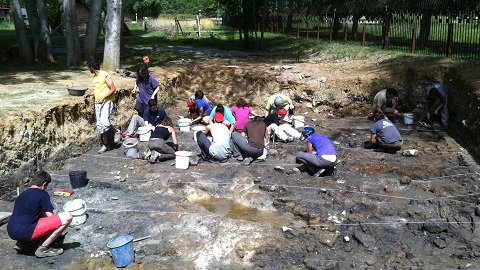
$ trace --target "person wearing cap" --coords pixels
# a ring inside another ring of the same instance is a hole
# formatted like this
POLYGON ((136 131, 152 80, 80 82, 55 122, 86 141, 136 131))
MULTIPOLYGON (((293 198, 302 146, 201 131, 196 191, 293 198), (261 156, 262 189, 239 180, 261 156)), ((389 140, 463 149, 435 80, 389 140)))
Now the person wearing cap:
POLYGON ((94 74, 93 81, 93 91, 88 92, 83 95, 83 99, 94 95, 95 103, 96 125, 100 134, 102 146, 98 151, 99 155, 115 147, 115 137, 116 129, 111 122, 111 116, 115 99, 115 94, 116 88, 112 79, 106 71, 101 70, 98 61, 94 59, 91 59, 86 63, 91 73, 94 74))
POLYGON ((212 112, 212 108, 210 104, 204 100, 203 101, 204 96, 203 92, 201 90, 197 90, 195 94, 195 99, 197 111, 198 116, 192 120, 192 124, 197 123, 203 122, 204 124, 208 124, 210 119, 210 113, 212 112))
POLYGON ((135 135, 139 127, 149 126, 152 130, 153 129, 161 124, 163 120, 167 117, 167 113, 162 107, 158 106, 156 99, 150 99, 148 102, 148 107, 144 110, 142 118, 138 115, 134 115, 131 120, 126 132, 122 134, 123 139, 131 138, 135 135))
POLYGON ((318 133, 315 133, 315 129, 311 126, 307 126, 303 128, 301 135, 300 140, 307 140, 307 152, 298 152, 296 155, 296 163, 305 165, 309 169, 311 170, 314 176, 320 176, 328 170, 332 172, 337 163, 337 155, 334 146, 326 136, 318 133), (313 154, 313 150, 315 150, 316 154, 313 154))
POLYGON ((295 139, 299 139, 301 135, 298 131, 294 129, 291 125, 287 123, 281 124, 280 121, 284 118, 287 113, 286 109, 280 109, 273 113, 270 114, 263 120, 267 127, 270 136, 274 136, 278 137, 278 141, 285 142, 291 142, 295 139))
POLYGON ((188 118, 191 120, 196 119, 199 115, 198 116, 198 111, 197 104, 195 100, 188 100, 187 103, 187 108, 188 118))
POLYGON ((150 73, 146 64, 145 64, 137 68, 137 76, 135 84, 132 93, 135 94, 138 87, 138 94, 135 105, 134 109, 137 111, 140 116, 143 116, 144 111, 148 108, 148 102, 151 98, 157 100, 157 94, 160 88, 159 83, 155 76, 150 73))
POLYGON ((210 121, 212 121, 215 113, 219 112, 223 114, 224 118, 223 124, 230 128, 230 132, 234 132, 236 120, 230 108, 222 104, 219 104, 213 108, 211 113, 210 114, 210 121))
POLYGON ((379 91, 375 96, 373 102, 373 107, 374 111, 382 112, 385 116, 390 117, 396 116, 400 112, 396 109, 398 102, 398 93, 396 89, 394 88, 389 87, 389 88, 379 91))
POLYGON ((287 96, 282 94, 276 94, 269 97, 265 108, 265 117, 267 116, 275 110, 282 109, 284 109, 288 111, 289 109, 293 109, 294 107, 292 100, 287 96))
POLYGON ((241 134, 237 132, 232 132, 232 140, 234 148, 233 151, 233 156, 237 158, 238 161, 242 161, 242 165, 250 165, 252 161, 263 155, 263 153, 265 146, 265 141, 269 139, 269 134, 266 126, 264 122, 260 120, 258 116, 255 116, 252 120, 245 125, 243 129, 241 134))
POLYGON ((381 112, 376 111, 373 116, 374 124, 370 128, 371 136, 369 141, 364 144, 364 148, 369 149, 374 149, 379 147, 386 152, 390 153, 394 153, 401 149, 403 144, 403 140, 399 132, 393 123, 381 112))
POLYGON ((219 113, 215 113, 213 119, 213 123, 209 124, 206 128, 204 132, 196 132, 197 142, 201 150, 202 159, 213 163, 226 162, 229 156, 230 152, 230 133, 227 127, 223 123, 224 119, 223 114, 219 113), (206 134, 210 134, 212 138, 212 142, 207 138, 206 134))
POLYGON ((445 130, 449 128, 449 122, 448 99, 448 90, 446 86, 440 82, 436 82, 429 88, 426 94, 426 106, 419 123, 424 126, 430 127, 433 123, 432 119, 432 115, 436 116, 440 115, 442 126, 445 130), (434 105, 437 103, 436 108, 434 105))

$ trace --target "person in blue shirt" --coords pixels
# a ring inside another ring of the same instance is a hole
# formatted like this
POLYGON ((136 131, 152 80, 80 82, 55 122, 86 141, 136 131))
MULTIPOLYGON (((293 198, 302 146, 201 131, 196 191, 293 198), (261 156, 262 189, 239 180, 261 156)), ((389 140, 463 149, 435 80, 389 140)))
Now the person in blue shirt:
POLYGON ((224 119, 223 124, 227 126, 229 129, 231 134, 234 131, 235 127, 236 120, 230 108, 221 104, 219 104, 213 108, 211 113, 210 114, 210 123, 213 123, 213 120, 214 114, 218 112, 223 114, 224 115, 224 119))
POLYGON ((53 248, 49 246, 67 229, 73 218, 71 212, 63 212, 56 214, 53 213, 54 208, 50 200, 49 194, 45 191, 48 185, 51 181, 50 175, 44 171, 37 171, 34 175, 31 181, 31 186, 20 194, 16 199, 13 212, 8 222, 7 229, 8 234, 12 239, 17 240, 17 248, 23 251, 29 250, 39 243, 42 244, 35 250, 35 255, 40 258, 60 255, 64 252, 62 248, 53 248))
POLYGON ((195 105, 196 111, 198 116, 194 119, 192 120, 192 124, 197 123, 203 122, 204 124, 208 124, 210 119, 210 113, 212 112, 212 108, 210 104, 206 101, 203 99, 204 95, 203 91, 199 90, 195 92, 195 99, 196 107, 195 105))
POLYGON ((403 144, 403 140, 399 132, 394 124, 381 112, 375 111, 373 117, 374 124, 370 128, 371 136, 369 141, 365 143, 364 147, 368 149, 377 148, 381 148, 389 153, 394 153, 399 150, 400 150, 403 144))
POLYGON ((131 137, 135 135, 139 127, 150 126, 152 130, 157 126, 161 125, 162 121, 167 117, 167 113, 162 107, 158 106, 156 99, 150 99, 148 102, 148 108, 144 110, 143 114, 143 118, 138 115, 134 115, 131 120, 126 132, 122 134, 124 140, 131 137))
POLYGON ((315 133, 315 129, 311 126, 307 126, 303 128, 301 135, 300 140, 307 140, 307 152, 298 152, 296 155, 296 163, 304 165, 311 170, 314 176, 320 176, 328 170, 332 173, 335 166, 338 162, 336 152, 333 145, 328 138, 324 135, 317 133, 315 133), (314 155, 313 150, 317 151, 314 155))
POLYGON ((448 90, 446 86, 440 82, 436 82, 429 88, 426 94, 426 104, 425 109, 419 124, 425 126, 429 127, 433 124, 432 117, 432 113, 434 117, 440 114, 443 129, 449 129, 449 122, 448 99, 448 90), (438 104, 436 107, 433 105, 438 104))

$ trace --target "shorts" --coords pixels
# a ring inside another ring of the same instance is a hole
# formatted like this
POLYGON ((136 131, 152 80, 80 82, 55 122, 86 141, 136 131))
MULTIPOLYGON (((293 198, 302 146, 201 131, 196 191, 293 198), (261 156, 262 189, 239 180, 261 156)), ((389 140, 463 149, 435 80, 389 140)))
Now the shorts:
POLYGON ((61 220, 59 216, 60 215, 53 215, 53 216, 41 218, 39 219, 32 236, 30 239, 30 241, 37 239, 43 236, 48 235, 52 233, 59 228, 62 224, 61 220))
POLYGON ((105 102, 101 104, 97 103, 95 104, 96 120, 97 128, 100 134, 102 134, 109 130, 109 129, 111 125, 111 115, 113 107, 113 102, 111 101, 105 101, 105 102))

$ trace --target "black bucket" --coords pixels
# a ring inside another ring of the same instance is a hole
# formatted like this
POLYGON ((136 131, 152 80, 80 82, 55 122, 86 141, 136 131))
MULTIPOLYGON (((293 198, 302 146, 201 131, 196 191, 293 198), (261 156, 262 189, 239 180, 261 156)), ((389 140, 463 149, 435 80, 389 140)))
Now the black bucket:
POLYGON ((69 176, 71 185, 73 189, 78 188, 84 187, 87 185, 87 181, 86 174, 87 176, 87 171, 83 170, 79 170, 77 171, 73 171, 69 172, 69 176))

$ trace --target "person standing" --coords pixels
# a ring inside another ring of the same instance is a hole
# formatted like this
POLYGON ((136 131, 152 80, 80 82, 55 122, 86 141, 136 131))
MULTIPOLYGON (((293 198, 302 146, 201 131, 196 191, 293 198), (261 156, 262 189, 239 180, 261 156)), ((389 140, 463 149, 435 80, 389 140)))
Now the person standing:
POLYGON ((197 138, 197 142, 201 150, 202 154, 202 159, 214 163, 222 162, 226 162, 229 156, 230 152, 230 133, 227 127, 223 124, 224 118, 221 113, 215 113, 214 118, 214 122, 207 126, 205 131, 196 133, 197 138), (212 138, 212 142, 207 138, 206 134, 210 134, 212 138))
POLYGON ((426 94, 426 105, 425 110, 420 121, 420 124, 426 126, 431 126, 433 123, 432 118, 432 114, 435 116, 440 115, 443 129, 449 129, 449 122, 448 99, 448 90, 446 86, 440 82, 436 82, 429 88, 426 94), (438 104, 436 107, 434 106, 437 102, 438 104))
POLYGON ((363 146, 368 149, 376 148, 380 147, 385 149, 389 153, 394 153, 401 149, 403 144, 403 140, 399 132, 393 123, 381 112, 374 112, 373 118, 374 124, 370 128, 371 136, 369 141, 363 146))
POLYGON ((57 238, 67 229, 73 218, 71 212, 63 212, 56 214, 53 213, 54 208, 50 200, 49 194, 45 191, 48 185, 51 181, 50 175, 44 171, 37 171, 31 180, 31 186, 20 194, 15 201, 13 213, 8 222, 7 231, 10 238, 17 241, 17 247, 32 247, 36 241, 42 240, 41 245, 36 249, 35 254, 39 258, 56 256, 63 254, 63 249, 50 247, 57 238))
POLYGON ((268 140, 269 134, 266 125, 261 119, 260 121, 258 116, 255 116, 252 120, 245 125, 241 134, 237 132, 232 132, 232 139, 234 148, 233 151, 233 156, 237 158, 238 161, 242 161, 242 165, 250 165, 252 161, 263 155, 263 153, 265 146, 265 140, 268 140))
POLYGON ((114 135, 116 130, 111 123, 111 115, 115 99, 115 94, 116 88, 112 79, 106 71, 101 70, 98 61, 94 59, 91 59, 86 63, 91 73, 94 74, 93 81, 93 90, 87 93, 82 97, 94 96, 95 100, 96 125, 101 137, 102 146, 98 152, 100 154, 105 152, 113 147, 114 141, 114 135))
POLYGON ((311 126, 305 126, 302 131, 300 140, 304 140, 307 139, 307 152, 298 152, 296 155, 296 163, 306 165, 312 172, 314 176, 320 176, 327 170, 332 170, 337 163, 337 156, 334 147, 328 138, 324 135, 317 133, 315 133, 315 129, 311 126), (317 154, 313 154, 313 150, 315 150, 317 154))
POLYGON ((378 92, 375 96, 373 102, 373 107, 374 111, 382 112, 385 116, 390 117, 396 116, 400 112, 396 109, 398 102, 398 94, 397 89, 389 87, 391 88, 384 89, 378 92))
POLYGON ((235 126, 235 130, 241 132, 246 124, 249 122, 249 118, 250 114, 254 116, 258 116, 257 115, 249 106, 247 102, 242 98, 238 98, 240 99, 237 99, 235 107, 231 110, 235 117, 236 121, 235 126))
POLYGON ((135 94, 137 90, 137 86, 139 92, 137 97, 136 102, 134 109, 137 111, 140 116, 143 116, 144 111, 149 108, 148 104, 149 100, 153 99, 157 102, 157 94, 159 90, 159 83, 157 79, 156 79, 154 75, 150 74, 147 64, 145 64, 137 68, 137 76, 133 91, 132 92, 135 94))

